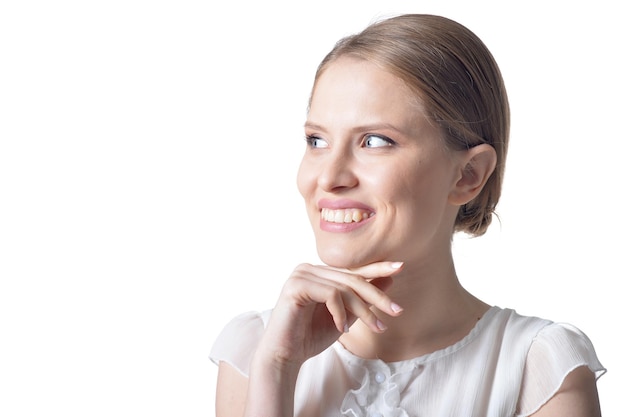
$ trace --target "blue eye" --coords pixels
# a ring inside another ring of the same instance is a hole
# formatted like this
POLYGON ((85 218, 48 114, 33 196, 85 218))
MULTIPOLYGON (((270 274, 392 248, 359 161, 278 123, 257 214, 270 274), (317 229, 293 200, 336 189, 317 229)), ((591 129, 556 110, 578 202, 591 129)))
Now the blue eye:
POLYGON ((326 148, 329 146, 327 142, 325 140, 315 136, 307 136, 306 139, 308 145, 312 148, 326 148))
POLYGON ((365 147, 374 148, 393 146, 395 142, 389 138, 381 135, 369 135, 364 138, 363 143, 365 147))

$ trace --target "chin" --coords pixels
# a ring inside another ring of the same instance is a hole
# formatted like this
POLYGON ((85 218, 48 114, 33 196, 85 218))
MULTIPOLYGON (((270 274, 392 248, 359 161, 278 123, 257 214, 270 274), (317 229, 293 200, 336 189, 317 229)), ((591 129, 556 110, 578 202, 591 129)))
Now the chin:
POLYGON ((341 268, 345 269, 352 268, 356 268, 377 261, 370 256, 366 256, 349 251, 342 250, 339 248, 318 248, 318 256, 323 263, 334 268, 341 268))

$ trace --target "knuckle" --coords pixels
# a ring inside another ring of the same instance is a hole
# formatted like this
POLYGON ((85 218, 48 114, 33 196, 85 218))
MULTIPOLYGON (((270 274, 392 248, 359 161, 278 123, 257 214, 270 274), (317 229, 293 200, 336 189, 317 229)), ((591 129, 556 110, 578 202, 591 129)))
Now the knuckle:
POLYGON ((340 288, 334 287, 329 287, 328 298, 329 300, 333 300, 334 302, 338 302, 342 300, 343 300, 343 292, 340 288))
POLYGON ((306 279, 301 276, 296 274, 292 274, 283 285, 283 293, 290 295, 296 294, 301 291, 305 284, 306 279))
POLYGON ((363 275, 356 273, 350 273, 346 275, 348 275, 348 279, 350 282, 354 282, 357 283, 365 281, 365 277, 363 275))
POLYGON ((371 323, 375 323, 378 321, 378 317, 370 310, 368 309, 364 318, 366 322, 371 323))
POLYGON ((338 282, 334 284, 334 287, 341 293, 345 293, 352 292, 352 287, 346 283, 338 282))
POLYGON ((311 267, 312 265, 308 263, 302 263, 300 264, 295 267, 294 272, 301 271, 308 271, 311 267))
POLYGON ((377 289, 375 297, 376 299, 376 303, 379 304, 386 304, 390 299, 388 295, 382 291, 377 289))

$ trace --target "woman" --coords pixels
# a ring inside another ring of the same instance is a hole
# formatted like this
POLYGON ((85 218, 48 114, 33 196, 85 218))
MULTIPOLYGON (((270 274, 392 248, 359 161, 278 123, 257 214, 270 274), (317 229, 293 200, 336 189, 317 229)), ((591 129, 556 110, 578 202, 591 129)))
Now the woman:
POLYGON ((307 147, 298 175, 298 188, 305 201, 322 265, 299 265, 287 280, 273 310, 262 313, 248 313, 234 319, 222 332, 210 355, 218 365, 217 416, 514 416, 600 416, 596 380, 604 371, 587 337, 575 328, 488 305, 465 290, 457 278, 450 246, 455 231, 479 236, 486 231, 500 195, 509 131, 509 111, 505 88, 496 63, 484 44, 469 30, 450 19, 427 15, 403 15, 373 24, 359 34, 341 40, 320 64, 315 78, 305 128, 307 147))

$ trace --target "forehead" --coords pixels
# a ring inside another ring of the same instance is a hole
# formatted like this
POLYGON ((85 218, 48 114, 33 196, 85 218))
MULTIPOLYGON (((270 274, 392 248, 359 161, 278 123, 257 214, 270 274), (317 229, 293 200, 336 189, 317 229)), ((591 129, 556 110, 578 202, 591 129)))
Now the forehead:
POLYGON ((415 93, 406 85, 404 81, 387 70, 372 62, 352 57, 340 57, 325 68, 317 80, 312 94, 308 118, 314 122, 325 123, 341 122, 346 123, 364 123, 383 122, 403 125, 411 124, 424 117, 424 109, 415 93))

